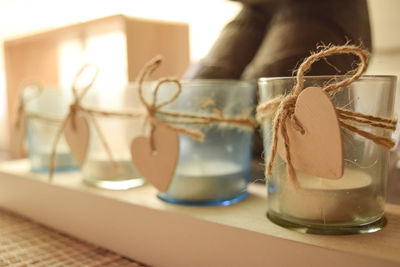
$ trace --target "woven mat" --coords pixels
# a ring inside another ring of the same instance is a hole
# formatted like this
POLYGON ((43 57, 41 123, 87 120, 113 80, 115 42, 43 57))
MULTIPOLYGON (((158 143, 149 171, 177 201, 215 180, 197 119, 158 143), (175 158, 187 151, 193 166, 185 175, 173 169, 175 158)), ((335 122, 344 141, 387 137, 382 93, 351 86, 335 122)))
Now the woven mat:
POLYGON ((27 219, 6 211, 0 209, 0 266, 94 266, 146 266, 144 265, 123 257, 115 253, 99 247, 89 244, 53 230, 27 219))

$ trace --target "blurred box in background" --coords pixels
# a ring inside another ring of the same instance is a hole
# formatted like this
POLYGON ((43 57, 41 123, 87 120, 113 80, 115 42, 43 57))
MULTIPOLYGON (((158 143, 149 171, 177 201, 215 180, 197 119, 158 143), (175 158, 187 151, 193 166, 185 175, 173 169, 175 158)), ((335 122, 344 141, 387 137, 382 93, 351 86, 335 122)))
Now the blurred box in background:
MULTIPOLYGON (((165 58, 164 63, 152 78, 156 79, 167 76, 180 78, 188 66, 190 61, 189 50, 189 26, 185 23, 133 18, 122 15, 115 15, 86 22, 71 25, 45 32, 5 41, 4 47, 9 125, 11 126, 15 118, 15 113, 22 82, 30 79, 39 80, 47 87, 60 88, 69 88, 77 71, 86 63, 92 63, 97 65, 100 71, 97 82, 103 89, 110 90, 123 87, 127 82, 134 81, 138 73, 145 63, 153 57, 159 54, 165 58)), ((10 127, 10 144, 13 144, 13 127, 10 127)), ((16 155, 14 148, 10 147, 12 154, 16 155)))

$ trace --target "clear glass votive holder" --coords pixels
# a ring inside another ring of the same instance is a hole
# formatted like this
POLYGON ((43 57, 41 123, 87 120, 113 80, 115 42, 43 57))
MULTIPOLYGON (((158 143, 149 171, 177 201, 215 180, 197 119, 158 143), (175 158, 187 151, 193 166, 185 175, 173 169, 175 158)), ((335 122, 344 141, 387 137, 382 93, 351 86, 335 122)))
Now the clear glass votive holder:
MULTIPOLYGON (((267 215, 270 220, 279 225, 302 232, 318 234, 344 234, 367 233, 378 231, 385 225, 384 210, 389 151, 370 140, 352 132, 342 129, 344 161, 344 176, 339 179, 330 179, 313 176, 300 171, 295 171, 300 185, 297 189, 288 178, 286 164, 277 152, 275 159, 271 177, 268 177, 268 210, 267 215)), ((332 96, 335 106, 370 115, 390 118, 393 114, 394 99, 396 80, 395 76, 367 76, 362 77, 332 96)), ((264 102, 280 95, 288 94, 295 84, 295 78, 289 77, 282 78, 259 78, 260 101, 264 102)), ((333 76, 306 76, 304 87, 323 87, 330 82, 335 81, 333 76)), ((265 161, 267 164, 269 157, 268 153, 272 142, 272 127, 271 120, 267 119, 264 123, 263 131, 265 154, 265 161)), ((361 129, 379 135, 390 137, 392 132, 384 129, 365 126, 356 126, 361 129)))
MULTIPOLYGON (((201 131, 204 135, 204 141, 197 141, 184 134, 179 134, 179 157, 173 178, 167 191, 158 194, 159 198, 169 203, 189 205, 229 205, 245 199, 248 195, 246 188, 249 181, 251 160, 252 140, 253 130, 225 123, 219 124, 203 124, 199 125, 183 124, 176 124, 175 126, 201 131)), ((181 82, 183 91, 174 102, 165 106, 162 110, 178 113, 183 113, 207 115, 215 115, 214 111, 216 107, 226 117, 245 115, 252 119, 255 98, 256 84, 248 82, 231 80, 193 80, 181 82)), ((172 83, 162 84, 157 97, 158 104, 170 98, 175 91, 176 85, 172 83)))
MULTIPOLYGON (((83 182, 88 185, 100 188, 112 190, 125 190, 137 187, 143 185, 145 181, 138 172, 132 162, 130 148, 130 144, 133 139, 143 133, 143 120, 144 116, 140 117, 114 116, 95 115, 89 116, 86 113, 90 129, 90 137, 89 146, 86 159, 82 166, 83 182), (112 159, 103 143, 104 139, 111 152, 112 159), (103 141, 100 136, 104 136, 103 141)), ((83 101, 82 105, 86 108, 104 111, 110 111, 123 114, 132 113, 139 104, 137 94, 134 88, 127 86, 126 88, 117 90, 96 90, 96 88, 88 92, 83 101)))
MULTIPOLYGON (((25 103, 25 111, 28 117, 27 122, 26 134, 28 149, 28 157, 31 164, 31 168, 32 172, 45 173, 49 172, 50 158, 55 137, 61 126, 62 122, 67 115, 72 98, 71 92, 65 90, 48 88, 36 91, 37 88, 31 88, 27 87, 24 91, 22 96, 25 103)), ((79 168, 70 153, 69 148, 63 136, 62 136, 57 145, 57 153, 54 160, 54 172, 75 171, 79 168)))

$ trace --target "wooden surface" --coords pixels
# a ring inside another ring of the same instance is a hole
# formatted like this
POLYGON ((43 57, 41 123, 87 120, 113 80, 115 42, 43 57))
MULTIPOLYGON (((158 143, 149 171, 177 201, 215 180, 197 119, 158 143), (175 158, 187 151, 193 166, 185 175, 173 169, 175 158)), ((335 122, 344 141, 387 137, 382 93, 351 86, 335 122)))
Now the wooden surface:
POLYGON ((175 266, 181 265, 204 266, 214 263, 215 266, 261 266, 269 263, 273 266, 290 266, 294 264, 300 266, 398 266, 400 262, 400 207, 395 205, 387 205, 386 214, 389 224, 382 230, 372 234, 345 236, 326 236, 303 234, 291 231, 271 223, 265 216, 267 205, 264 186, 250 185, 251 194, 248 199, 238 204, 226 207, 189 207, 172 205, 160 201, 156 196, 156 190, 151 186, 145 186, 131 190, 116 192, 91 188, 82 185, 79 173, 56 175, 54 185, 47 184, 47 176, 30 174, 28 161, 24 160, 0 163, 0 205, 68 233, 152 265, 175 266))
POLYGON ((129 259, 100 247, 81 241, 44 226, 25 218, 0 209, 0 266, 13 266, 17 267, 30 266, 38 267, 49 266, 67 266, 71 267, 92 266, 92 267, 99 266, 122 266, 131 267, 148 266, 129 259))
POLYGON ((163 77, 171 77, 180 78, 188 68, 190 60, 189 55, 190 51, 189 40, 189 27, 186 23, 170 22, 166 23, 161 21, 144 19, 137 20, 129 19, 125 19, 125 26, 127 46, 128 76, 129 81, 135 81, 142 67, 155 56, 160 55, 164 57, 163 63, 151 77, 153 79, 157 79, 163 77))

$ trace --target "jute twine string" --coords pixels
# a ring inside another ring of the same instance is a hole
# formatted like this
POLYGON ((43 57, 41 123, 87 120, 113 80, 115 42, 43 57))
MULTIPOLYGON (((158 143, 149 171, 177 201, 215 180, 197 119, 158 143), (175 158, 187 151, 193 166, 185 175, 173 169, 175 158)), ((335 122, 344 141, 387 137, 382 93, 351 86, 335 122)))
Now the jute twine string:
POLYGON ((218 109, 214 108, 215 115, 208 116, 184 113, 178 113, 160 110, 160 109, 176 100, 180 94, 182 89, 181 83, 177 79, 164 78, 157 82, 153 93, 151 102, 147 102, 144 96, 143 84, 151 74, 158 68, 162 61, 161 57, 156 57, 145 65, 138 77, 137 86, 140 101, 145 106, 147 113, 140 110, 134 111, 110 111, 88 108, 81 105, 81 100, 88 90, 92 87, 97 75, 97 70, 91 81, 87 85, 82 88, 77 88, 77 83, 84 70, 90 66, 84 65, 75 77, 72 88, 75 100, 70 107, 70 112, 64 120, 55 137, 50 158, 49 176, 51 182, 54 172, 54 165, 57 145, 66 126, 67 122, 71 119, 73 124, 77 113, 86 114, 92 122, 102 144, 115 168, 119 167, 113 157, 111 149, 95 117, 140 118, 146 117, 146 120, 150 122, 151 126, 150 136, 153 148, 154 149, 152 138, 153 133, 157 125, 162 125, 174 131, 187 135, 196 140, 201 140, 205 137, 202 132, 181 127, 177 127, 170 124, 183 124, 187 125, 194 124, 225 123, 238 126, 242 126, 248 129, 256 127, 256 121, 244 115, 236 117, 224 117, 218 109), (165 83, 174 83, 177 85, 176 90, 171 98, 157 104, 157 98, 160 87, 165 83), (168 118, 159 118, 155 115, 161 115, 168 118))
MULTIPOLYGON (((71 88, 73 93, 74 98, 74 102, 70 106, 70 110, 68 114, 64 120, 63 120, 61 125, 55 136, 52 146, 50 157, 49 170, 49 178, 51 182, 54 172, 55 164, 55 160, 57 145, 62 135, 69 120, 71 120, 71 124, 74 130, 76 126, 76 117, 79 111, 82 115, 86 113, 92 122, 102 144, 113 166, 117 168, 118 166, 113 157, 112 152, 95 118, 94 114, 96 114, 95 110, 91 110, 87 111, 85 108, 81 106, 81 101, 87 92, 92 86, 97 77, 98 73, 98 69, 92 65, 86 63, 77 73, 74 78, 73 84, 71 88), (86 71, 93 66, 95 70, 94 74, 87 84, 81 87, 78 84, 84 73, 86 71)), ((101 114, 105 116, 108 114, 101 114)))
MULTIPOLYGON (((176 100, 182 91, 182 86, 178 79, 163 79, 158 81, 153 92, 153 96, 150 104, 144 97, 143 82, 159 67, 162 62, 162 58, 158 56, 153 59, 145 65, 138 77, 138 82, 139 98, 147 110, 147 119, 151 125, 150 138, 152 141, 152 137, 155 127, 158 125, 162 125, 174 131, 187 135, 196 140, 203 140, 204 134, 200 131, 174 126, 170 124, 199 124, 222 123, 230 124, 238 126, 243 126, 249 128, 253 128, 256 126, 256 122, 247 116, 225 117, 223 115, 218 109, 214 108, 214 115, 202 115, 186 113, 179 113, 159 110, 164 106, 168 105, 176 100), (158 104, 157 103, 157 95, 163 83, 176 83, 176 90, 170 98, 158 104), (161 115, 168 118, 160 118, 155 116, 157 115, 161 115)), ((204 104, 208 105, 213 103, 206 101, 204 104)))
MULTIPOLYGON (((296 77, 296 83, 291 92, 286 96, 280 96, 261 104, 257 108, 257 119, 261 124, 265 119, 273 117, 273 129, 272 144, 270 150, 270 157, 265 172, 266 177, 271 176, 273 165, 277 150, 278 136, 278 131, 280 131, 283 138, 286 155, 287 169, 290 179, 295 186, 299 186, 291 159, 290 142, 287 132, 286 123, 287 119, 293 119, 296 130, 303 132, 304 130, 294 115, 294 111, 297 99, 304 86, 304 73, 309 70, 312 64, 328 56, 339 54, 352 54, 357 56, 360 60, 357 69, 353 75, 336 83, 325 86, 322 90, 330 94, 333 94, 339 91, 344 87, 359 79, 366 70, 368 65, 368 52, 356 46, 351 45, 333 46, 327 47, 305 59, 298 69, 296 77)), ((355 124, 391 130, 395 130, 397 122, 397 120, 364 114, 336 107, 340 125, 343 128, 356 133, 387 149, 392 148, 395 144, 391 138, 383 136, 379 136, 363 130, 354 125, 355 124)))
MULTIPOLYGON (((38 120, 45 123, 53 123, 51 124, 59 123, 63 120, 59 118, 41 114, 36 112, 30 112, 26 111, 26 104, 31 101, 39 97, 44 89, 42 84, 37 82, 33 83, 24 82, 22 88, 19 98, 17 110, 16 118, 13 124, 15 131, 26 131, 26 124, 29 119, 33 119, 38 120), (34 88, 29 95, 26 96, 24 95, 27 89, 28 88, 34 88)), ((17 145, 19 150, 18 153, 22 155, 24 150, 22 143, 25 138, 21 138, 21 139, 17 141, 22 142, 17 145)), ((21 135, 24 137, 26 133, 25 132, 21 135)))

